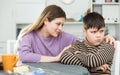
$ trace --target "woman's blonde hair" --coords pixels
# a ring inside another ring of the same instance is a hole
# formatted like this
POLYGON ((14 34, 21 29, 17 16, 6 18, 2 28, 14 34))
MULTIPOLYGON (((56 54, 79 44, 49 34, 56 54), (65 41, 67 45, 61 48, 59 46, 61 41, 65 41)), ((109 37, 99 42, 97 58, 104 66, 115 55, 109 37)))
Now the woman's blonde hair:
POLYGON ((64 17, 65 17, 66 20, 66 15, 64 11, 62 10, 63 9, 56 5, 50 5, 46 7, 43 11, 38 18, 34 23, 27 26, 23 29, 21 31, 18 37, 17 41, 19 44, 19 42, 24 35, 26 35, 26 34, 31 32, 31 31, 43 29, 42 28, 44 24, 44 22, 47 18, 49 22, 50 21, 51 21, 55 19, 55 18, 64 17))

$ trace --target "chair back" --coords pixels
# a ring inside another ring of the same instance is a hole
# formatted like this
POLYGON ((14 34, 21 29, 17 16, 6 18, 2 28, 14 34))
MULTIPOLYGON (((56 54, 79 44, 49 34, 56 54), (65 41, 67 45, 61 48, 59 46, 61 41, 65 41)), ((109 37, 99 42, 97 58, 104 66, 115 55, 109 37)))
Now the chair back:
POLYGON ((16 40, 7 40, 7 46, 6 44, 7 48, 7 52, 8 54, 11 53, 16 54, 17 53, 16 46, 16 40))
POLYGON ((113 63, 111 67, 111 75, 120 75, 120 41, 115 41, 117 42, 117 46, 115 50, 113 61, 113 63))

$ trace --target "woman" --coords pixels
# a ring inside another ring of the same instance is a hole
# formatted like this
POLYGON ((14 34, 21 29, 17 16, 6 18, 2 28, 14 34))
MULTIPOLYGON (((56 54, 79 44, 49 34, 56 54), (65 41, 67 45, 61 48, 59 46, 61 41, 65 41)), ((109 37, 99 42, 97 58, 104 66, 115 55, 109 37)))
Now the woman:
MULTIPOLYGON (((18 49, 20 60, 22 60, 22 62, 54 62, 59 61, 59 59, 61 55, 70 45, 71 44, 75 41, 80 39, 75 36, 68 33, 62 31, 62 28, 64 23, 66 19, 66 15, 64 11, 58 6, 54 5, 50 5, 45 8, 37 20, 37 21, 23 29, 18 37, 18 49)), ((109 43, 113 43, 116 41, 110 36, 108 36, 107 41, 107 43, 109 39, 110 40, 112 41, 109 43)))

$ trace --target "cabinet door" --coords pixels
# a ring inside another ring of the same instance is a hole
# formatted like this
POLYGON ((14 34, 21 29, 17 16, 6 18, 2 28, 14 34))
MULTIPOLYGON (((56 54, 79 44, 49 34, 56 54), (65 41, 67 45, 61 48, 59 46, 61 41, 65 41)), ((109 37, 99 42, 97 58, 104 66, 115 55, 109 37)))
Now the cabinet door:
POLYGON ((120 9, 119 5, 115 4, 116 5, 102 5, 102 14, 105 19, 105 22, 108 23, 119 23, 120 22, 119 19, 119 12, 120 14, 119 9, 120 9))

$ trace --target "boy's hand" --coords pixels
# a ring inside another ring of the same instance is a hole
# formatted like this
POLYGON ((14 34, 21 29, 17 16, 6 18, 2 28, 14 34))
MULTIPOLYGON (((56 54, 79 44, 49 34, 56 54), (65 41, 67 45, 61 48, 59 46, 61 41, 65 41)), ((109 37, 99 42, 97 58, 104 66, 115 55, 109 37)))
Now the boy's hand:
POLYGON ((108 70, 110 71, 110 68, 108 64, 103 64, 105 65, 101 65, 101 66, 96 68, 96 70, 102 70, 104 72, 108 70))

